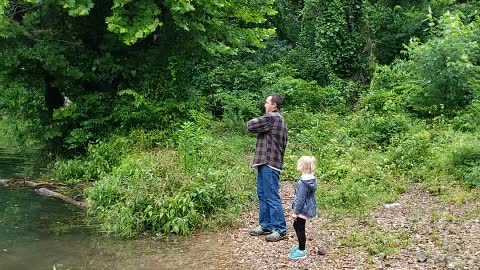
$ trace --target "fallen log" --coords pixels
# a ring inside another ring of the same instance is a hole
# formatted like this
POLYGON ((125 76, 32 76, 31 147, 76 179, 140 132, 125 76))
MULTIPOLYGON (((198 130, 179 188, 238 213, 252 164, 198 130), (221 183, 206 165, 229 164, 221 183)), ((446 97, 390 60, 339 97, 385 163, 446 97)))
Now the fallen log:
POLYGON ((0 179, 0 185, 6 185, 14 180, 8 179, 0 179))
POLYGON ((46 196, 57 198, 69 203, 76 205, 82 208, 86 206, 84 202, 75 200, 69 197, 45 187, 49 185, 45 183, 36 183, 36 182, 24 179, 0 179, 0 185, 4 186, 15 185, 17 186, 22 185, 33 189, 37 193, 41 195, 46 196))
POLYGON ((35 189, 35 192, 42 195, 52 197, 58 198, 63 200, 67 202, 78 206, 83 208, 85 207, 85 203, 83 202, 77 201, 70 198, 64 195, 48 189, 46 188, 37 188, 39 189, 35 189))

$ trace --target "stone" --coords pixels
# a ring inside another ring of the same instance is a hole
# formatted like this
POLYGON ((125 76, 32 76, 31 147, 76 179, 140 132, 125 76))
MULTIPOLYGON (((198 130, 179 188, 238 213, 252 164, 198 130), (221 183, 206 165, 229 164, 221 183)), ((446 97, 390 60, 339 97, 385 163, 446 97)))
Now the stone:
POLYGON ((326 250, 320 247, 317 247, 317 254, 319 255, 323 255, 321 256, 326 255, 326 250))
POLYGON ((416 253, 417 261, 422 263, 427 261, 427 259, 426 255, 421 252, 418 252, 416 253))
POLYGON ((384 204, 385 209, 386 208, 390 208, 399 207, 402 205, 399 203, 393 203, 389 204, 384 204))

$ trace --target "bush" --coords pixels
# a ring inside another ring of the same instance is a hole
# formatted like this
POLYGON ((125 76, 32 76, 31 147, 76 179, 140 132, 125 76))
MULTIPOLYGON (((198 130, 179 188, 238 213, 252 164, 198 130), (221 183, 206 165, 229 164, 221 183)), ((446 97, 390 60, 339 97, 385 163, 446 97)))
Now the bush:
POLYGON ((221 105, 223 113, 222 117, 222 121, 226 130, 233 131, 242 134, 246 134, 247 132, 246 124, 248 120, 258 117, 261 113, 259 103, 258 103, 261 98, 258 94, 247 93, 240 96, 235 96, 231 94, 226 93, 222 93, 217 96, 217 103, 221 105))
POLYGON ((319 86, 315 81, 308 81, 291 77, 280 77, 276 82, 271 85, 268 85, 268 91, 280 93, 285 99, 285 109, 286 111, 301 107, 307 108, 309 111, 316 112, 327 112, 344 113, 348 112, 353 102, 355 96, 359 91, 359 86, 351 81, 343 80, 331 77, 332 84, 324 87, 319 86))
POLYGON ((240 157, 245 157, 246 137, 242 140, 232 135, 230 140, 224 141, 219 138, 214 138, 208 130, 211 122, 206 115, 199 113, 192 113, 192 120, 184 123, 174 135, 178 150, 160 147, 152 151, 132 152, 123 155, 118 164, 112 168, 111 172, 103 174, 87 192, 89 206, 88 213, 101 227, 107 233, 123 237, 130 237, 141 232, 187 234, 214 216, 216 212, 238 214, 250 201, 254 187, 254 178, 249 169, 249 161, 240 157))
POLYGON ((403 170, 407 172, 410 170, 422 165, 425 159, 430 158, 430 135, 427 131, 423 131, 415 134, 407 134, 404 136, 399 136, 392 139, 392 144, 388 148, 388 152, 387 154, 391 163, 396 168, 403 170))
POLYGON ((479 188, 480 186, 480 161, 478 161, 471 169, 463 173, 463 180, 468 187, 473 188, 479 188))
POLYGON ((50 173, 47 177, 55 178, 70 184, 74 184, 82 182, 95 181, 101 178, 103 174, 107 174, 111 172, 112 168, 116 166, 123 156, 129 152, 138 151, 144 151, 152 149, 160 144, 165 144, 164 132, 160 131, 152 131, 148 132, 140 130, 133 130, 127 137, 114 135, 109 139, 105 141, 100 141, 95 144, 89 144, 87 150, 87 155, 68 160, 61 160, 54 163, 49 166, 50 173))
POLYGON ((478 145, 478 142, 466 142, 462 144, 457 146, 456 147, 453 153, 452 162, 454 166, 469 165, 474 164, 479 161, 480 161, 480 145, 478 145))
POLYGON ((391 179, 386 178, 380 179, 371 178, 366 175, 356 175, 356 177, 349 171, 347 178, 334 185, 331 185, 329 189, 320 189, 317 193, 318 204, 322 207, 334 212, 339 211, 357 212, 358 213, 366 212, 371 208, 379 204, 392 201, 397 197, 398 191, 393 184, 392 185, 391 179))
POLYGON ((457 116, 453 119, 453 126, 458 130, 465 132, 474 132, 478 131, 479 127, 479 123, 478 119, 480 119, 480 100, 477 99, 473 101, 471 105, 466 108, 466 109, 459 112, 457 116))
POLYGON ((454 112, 468 106, 478 93, 480 83, 479 68, 476 64, 480 58, 478 47, 478 33, 480 26, 477 20, 467 25, 463 24, 459 16, 446 12, 439 21, 441 29, 440 36, 432 38, 424 44, 420 44, 417 40, 412 41, 407 48, 408 55, 413 62, 414 74, 417 81, 421 87, 409 93, 407 99, 415 112, 422 116, 434 117, 443 114, 452 116, 454 112))
POLYGON ((349 131, 350 135, 367 148, 384 147, 390 144, 393 137, 398 136, 410 130, 411 124, 414 120, 406 115, 401 113, 381 114, 373 113, 366 111, 361 111, 361 112, 353 116, 352 125, 349 131))

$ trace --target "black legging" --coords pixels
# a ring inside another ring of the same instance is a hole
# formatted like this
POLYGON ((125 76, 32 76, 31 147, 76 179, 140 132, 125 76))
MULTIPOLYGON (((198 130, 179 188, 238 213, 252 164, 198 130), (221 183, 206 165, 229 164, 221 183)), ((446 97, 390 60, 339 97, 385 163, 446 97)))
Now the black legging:
POLYGON ((306 220, 302 218, 298 217, 297 217, 294 222, 293 225, 294 229, 295 229, 298 240, 299 245, 298 246, 299 250, 305 250, 306 243, 306 239, 305 228, 306 220))

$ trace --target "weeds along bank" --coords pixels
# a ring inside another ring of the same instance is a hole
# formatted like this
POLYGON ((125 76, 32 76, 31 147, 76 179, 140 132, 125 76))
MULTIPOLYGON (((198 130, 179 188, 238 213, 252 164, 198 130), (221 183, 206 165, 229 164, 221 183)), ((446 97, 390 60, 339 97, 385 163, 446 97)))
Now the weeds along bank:
POLYGON ((86 157, 57 163, 53 166, 54 178, 63 179, 72 185, 86 183, 90 186, 84 191, 89 205, 88 212, 93 221, 97 222, 101 230, 114 235, 126 237, 145 232, 186 234, 197 228, 223 225, 232 223, 241 211, 248 206, 255 189, 253 173, 249 168, 248 146, 253 142, 251 138, 235 135, 224 137, 216 136, 209 131, 210 123, 200 123, 186 122, 168 138, 163 132, 145 132, 140 130, 132 132, 128 137, 113 137, 108 141, 90 147, 86 157))
MULTIPOLYGON (((333 213, 353 212, 363 216, 379 204, 392 202, 414 182, 419 182, 429 191, 463 201, 462 196, 450 196, 457 192, 478 194, 480 171, 480 148, 479 144, 480 94, 478 35, 479 20, 465 20, 460 13, 447 13, 435 20, 429 31, 430 35, 421 42, 413 37, 404 49, 402 57, 385 66, 377 66, 372 73, 371 83, 367 86, 330 76, 325 86, 301 78, 286 64, 277 63, 263 66, 252 61, 226 63, 210 74, 217 93, 199 98, 196 104, 189 99, 190 106, 149 99, 150 87, 142 93, 131 90, 122 93, 123 97, 133 96, 139 106, 125 105, 129 110, 117 110, 115 120, 135 126, 155 127, 148 131, 134 130, 128 135, 110 135, 108 139, 89 146, 86 156, 54 164, 51 168, 52 176, 73 185, 87 183, 86 197, 89 204, 89 215, 105 232, 121 236, 131 236, 142 232, 187 234, 195 229, 230 224, 240 212, 255 201, 255 178, 250 168, 255 139, 244 131, 245 121, 260 114, 256 106, 268 92, 277 92, 285 97, 284 113, 289 129, 289 142, 286 155, 286 167, 281 179, 294 180, 294 163, 300 155, 315 155, 318 161, 318 177, 322 184, 317 195, 319 206, 333 213), (177 114, 164 130, 155 132, 157 117, 171 114, 177 114)), ((66 139, 73 146, 91 137, 90 130, 103 130, 97 123, 105 117, 82 121, 83 127, 66 139)), ((61 112, 60 120, 77 115, 73 105, 61 112)))
MULTIPOLYGON (((107 141, 90 146, 86 157, 56 163, 51 169, 54 177, 72 184, 87 184, 86 194, 89 217, 98 224, 101 231, 118 236, 129 237, 140 233, 187 234, 196 229, 215 228, 232 225, 241 212, 251 205, 256 199, 254 174, 250 167, 255 141, 251 135, 225 132, 223 124, 204 116, 194 121, 185 122, 176 131, 168 132, 136 130, 128 136, 113 136, 107 141)), ((455 124, 440 120, 430 123, 401 114, 373 115, 363 110, 353 114, 315 113, 302 108, 285 111, 285 117, 290 129, 283 180, 290 181, 295 178, 295 162, 301 154, 315 155, 318 160, 318 172, 321 187, 317 193, 319 206, 335 214, 352 213, 364 215, 380 204, 393 202, 414 182, 419 182, 430 191, 445 195, 460 189, 466 192, 480 186, 480 140, 478 133, 455 130, 455 124)))

